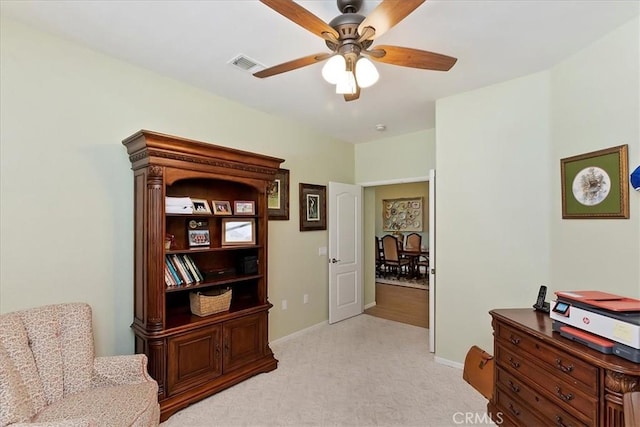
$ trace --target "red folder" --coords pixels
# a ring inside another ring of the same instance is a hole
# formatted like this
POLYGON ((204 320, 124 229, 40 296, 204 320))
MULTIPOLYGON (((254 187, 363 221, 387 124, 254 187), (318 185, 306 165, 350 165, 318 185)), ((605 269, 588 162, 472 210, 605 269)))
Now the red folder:
POLYGON ((620 312, 631 312, 640 311, 640 299, 636 299, 607 293, 599 291, 558 291, 554 293, 560 298, 595 307, 611 311, 620 312))

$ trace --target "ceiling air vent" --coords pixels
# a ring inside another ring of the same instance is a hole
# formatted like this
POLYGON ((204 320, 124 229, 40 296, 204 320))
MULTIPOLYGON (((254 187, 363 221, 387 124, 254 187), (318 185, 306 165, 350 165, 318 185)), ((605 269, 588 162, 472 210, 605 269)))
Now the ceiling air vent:
POLYGON ((230 64, 244 71, 252 73, 265 69, 265 66, 250 58, 242 54, 239 54, 228 62, 230 64))

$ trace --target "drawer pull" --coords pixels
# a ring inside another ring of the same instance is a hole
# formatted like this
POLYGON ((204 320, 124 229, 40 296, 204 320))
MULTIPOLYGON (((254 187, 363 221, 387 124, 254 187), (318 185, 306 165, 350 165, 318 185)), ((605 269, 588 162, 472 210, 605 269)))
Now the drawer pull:
POLYGON ((571 427, 566 424, 564 424, 561 416, 557 415, 555 418, 556 424, 557 427, 571 427))
POLYGON ((512 382, 513 381, 509 381, 509 386, 513 392, 518 393, 520 392, 520 387, 512 382))
POLYGON ((559 358, 557 358, 556 361, 556 367, 562 371, 566 373, 571 372, 573 371, 574 367, 575 366, 571 365, 566 366, 562 364, 562 360, 559 358))
POLYGON ((512 344, 517 345, 519 345, 521 340, 517 337, 515 337, 512 335, 510 335, 509 340, 512 344))
POLYGON ((520 367, 520 363, 512 358, 513 357, 509 357, 509 362, 511 366, 515 369, 518 369, 520 367))
POLYGON ((571 393, 566 394, 566 395, 562 393, 560 387, 557 387, 556 385, 556 393, 559 398, 566 402, 572 400, 574 397, 575 396, 571 393))
POLYGON ((520 411, 519 411, 515 408, 514 407, 512 403, 509 403, 509 409, 513 415, 518 416, 520 415, 520 411))

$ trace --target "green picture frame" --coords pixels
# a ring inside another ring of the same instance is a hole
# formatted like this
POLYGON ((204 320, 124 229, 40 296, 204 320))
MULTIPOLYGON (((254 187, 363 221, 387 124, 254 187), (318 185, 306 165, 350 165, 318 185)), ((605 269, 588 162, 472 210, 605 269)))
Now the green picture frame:
POLYGON ((622 145, 605 149, 561 159, 562 213, 562 219, 629 219, 628 153, 628 145, 622 145))

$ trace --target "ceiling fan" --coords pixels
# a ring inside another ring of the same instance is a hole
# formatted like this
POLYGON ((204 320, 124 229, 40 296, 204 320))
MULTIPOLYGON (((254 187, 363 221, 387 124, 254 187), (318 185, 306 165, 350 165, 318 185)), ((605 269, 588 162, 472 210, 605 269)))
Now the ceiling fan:
POLYGON ((417 49, 396 46, 382 45, 372 46, 374 41, 420 6, 426 0, 384 0, 366 17, 357 13, 364 0, 336 0, 340 14, 328 23, 325 22, 292 0, 259 0, 264 4, 307 30, 324 39, 331 52, 317 53, 280 64, 254 73, 255 77, 264 78, 290 71, 329 59, 323 69, 323 77, 332 84, 336 84, 336 92, 344 95, 346 101, 357 100, 360 95, 360 89, 370 86, 378 80, 377 70, 367 57, 375 61, 389 64, 429 70, 448 71, 456 63, 457 59, 449 56, 417 49))

